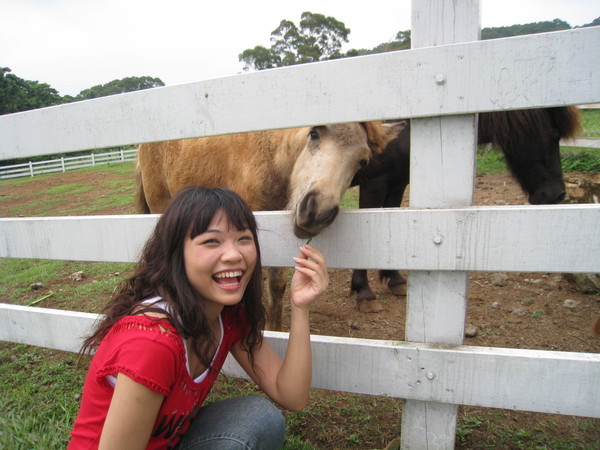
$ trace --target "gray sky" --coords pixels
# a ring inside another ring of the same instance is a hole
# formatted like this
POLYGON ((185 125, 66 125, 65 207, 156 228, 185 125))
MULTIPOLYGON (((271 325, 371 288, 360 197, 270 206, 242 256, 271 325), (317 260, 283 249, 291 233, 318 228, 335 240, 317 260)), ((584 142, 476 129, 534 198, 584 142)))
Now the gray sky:
MULTIPOLYGON (((237 57, 243 50, 259 45, 270 47, 270 34, 284 18, 297 24, 303 11, 333 16, 350 28, 349 42, 342 50, 368 48, 393 40, 397 31, 410 29, 410 0, 356 2, 347 0, 305 0, 301 2, 288 0, 223 1, 189 0, 0 0, 0 65, 10 67, 15 75, 25 79, 48 83, 62 95, 77 95, 82 89, 129 76, 158 76, 167 86, 233 75, 243 71, 237 57)), ((561 19, 574 26, 590 23, 600 15, 600 0, 482 0, 482 28, 561 19)))

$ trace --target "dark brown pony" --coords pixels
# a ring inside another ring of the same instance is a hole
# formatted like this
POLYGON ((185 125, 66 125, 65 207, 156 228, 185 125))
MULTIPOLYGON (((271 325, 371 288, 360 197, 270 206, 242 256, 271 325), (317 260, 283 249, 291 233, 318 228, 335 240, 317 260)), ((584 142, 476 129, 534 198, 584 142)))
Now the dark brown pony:
MULTIPOLYGON (((552 204, 561 202, 566 194, 560 161, 559 144, 560 139, 575 136, 580 130, 580 114, 576 107, 557 107, 552 108, 506 111, 479 114, 478 127, 478 144, 491 143, 503 152, 507 166, 527 196, 530 204, 552 204)), ((410 151, 410 120, 382 153, 373 158, 367 167, 359 171, 353 179, 352 186, 359 185, 360 189, 359 200, 359 208, 399 207, 406 187, 409 183, 410 151)), ((355 270, 352 275, 351 292, 357 292, 356 302, 361 312, 376 312, 382 309, 368 283, 367 270, 355 270)), ((389 289, 396 295, 406 295, 406 282, 397 270, 380 271, 380 280, 387 280, 389 289)))
MULTIPOLYGON (((305 238, 317 234, 333 222, 337 215, 342 197, 357 171, 386 146, 397 134, 400 124, 392 128, 380 122, 342 124, 235 134, 211 137, 145 144, 139 145, 137 165, 137 211, 144 213, 162 213, 176 193, 186 186, 225 187, 235 191, 242 196, 254 211, 287 209, 293 211, 293 227, 296 237, 305 238)), ((279 331, 282 326, 282 304, 286 278, 283 270, 271 269, 269 280, 271 300, 269 315, 269 328, 279 331)))

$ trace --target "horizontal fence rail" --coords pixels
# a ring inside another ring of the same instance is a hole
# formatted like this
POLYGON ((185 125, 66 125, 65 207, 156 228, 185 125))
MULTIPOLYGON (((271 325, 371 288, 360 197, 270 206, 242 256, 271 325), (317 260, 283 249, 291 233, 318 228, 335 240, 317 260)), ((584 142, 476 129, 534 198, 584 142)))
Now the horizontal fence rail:
POLYGON ((64 172, 71 170, 99 165, 129 161, 135 160, 137 149, 132 149, 122 150, 103 153, 94 153, 87 155, 64 157, 57 159, 31 162, 13 165, 0 166, 0 179, 6 179, 22 177, 31 177, 42 174, 49 173, 64 172))
MULTIPOLYGON (((470 207, 451 209, 369 209, 342 211, 334 223, 312 241, 327 254, 329 267, 336 268, 400 269, 411 270, 553 272, 600 272, 600 231, 600 204, 494 207, 470 207), (578 224, 576 233, 564 233, 574 224, 578 224)), ((48 217, 40 218, 0 218, 0 257, 121 262, 136 262, 143 245, 156 223, 158 215, 118 215, 110 216, 48 217)), ((292 266, 298 248, 304 241, 297 239, 291 231, 291 212, 256 212, 262 257, 264 266, 292 266)))
MULTIPOLYGON (((315 372, 312 386, 316 388, 427 401, 563 414, 600 417, 600 382, 600 355, 565 352, 509 349, 465 346, 449 347, 393 341, 332 337, 313 335, 311 339, 315 372)), ((89 334, 99 316, 95 314, 31 307, 0 304, 0 340, 22 343, 73 352, 79 351, 83 337, 89 334)), ((282 357, 287 344, 288 333, 265 331, 265 337, 282 357)), ((228 357, 223 370, 228 375, 247 378, 246 374, 232 357, 228 357)))
POLYGON ((0 160, 38 155, 255 130, 293 127, 342 122, 464 114, 499 110, 586 104, 599 102, 600 58, 589 57, 600 54, 600 26, 572 30, 401 51, 287 67, 175 86, 163 87, 24 112, 0 117, 0 160), (439 74, 446 80, 442 85, 435 81, 439 74))

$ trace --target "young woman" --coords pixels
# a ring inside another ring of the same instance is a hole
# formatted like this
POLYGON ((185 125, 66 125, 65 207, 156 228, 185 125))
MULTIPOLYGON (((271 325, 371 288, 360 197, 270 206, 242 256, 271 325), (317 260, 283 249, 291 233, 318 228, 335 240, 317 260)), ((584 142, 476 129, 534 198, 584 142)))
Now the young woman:
POLYGON ((288 410, 302 410, 308 399, 312 369, 309 330, 309 305, 329 285, 324 255, 312 246, 304 245, 300 250, 291 284, 291 318, 289 342, 283 362, 262 336, 265 316, 262 300, 261 262, 254 216, 243 200, 231 190, 191 187, 180 192, 157 222, 156 228, 146 244, 134 275, 126 281, 104 311, 105 317, 84 344, 82 352, 95 352, 84 386, 80 410, 73 429, 69 449, 91 448, 112 449, 204 448, 217 449, 242 448, 280 448, 284 441, 285 426, 281 411, 261 396, 230 399, 201 407, 229 351, 256 383, 273 401, 288 410))

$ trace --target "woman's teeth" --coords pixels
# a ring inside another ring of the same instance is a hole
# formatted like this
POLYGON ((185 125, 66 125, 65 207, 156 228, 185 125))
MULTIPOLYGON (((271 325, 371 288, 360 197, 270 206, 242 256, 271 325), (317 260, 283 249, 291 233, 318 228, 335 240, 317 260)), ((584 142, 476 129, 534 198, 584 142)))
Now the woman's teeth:
POLYGON ((221 272, 213 276, 216 282, 225 287, 237 285, 240 281, 242 275, 242 271, 230 271, 228 272, 221 272))
POLYGON ((221 278, 234 278, 243 276, 241 271, 232 271, 230 272, 222 272, 214 275, 214 277, 218 279, 221 278))

